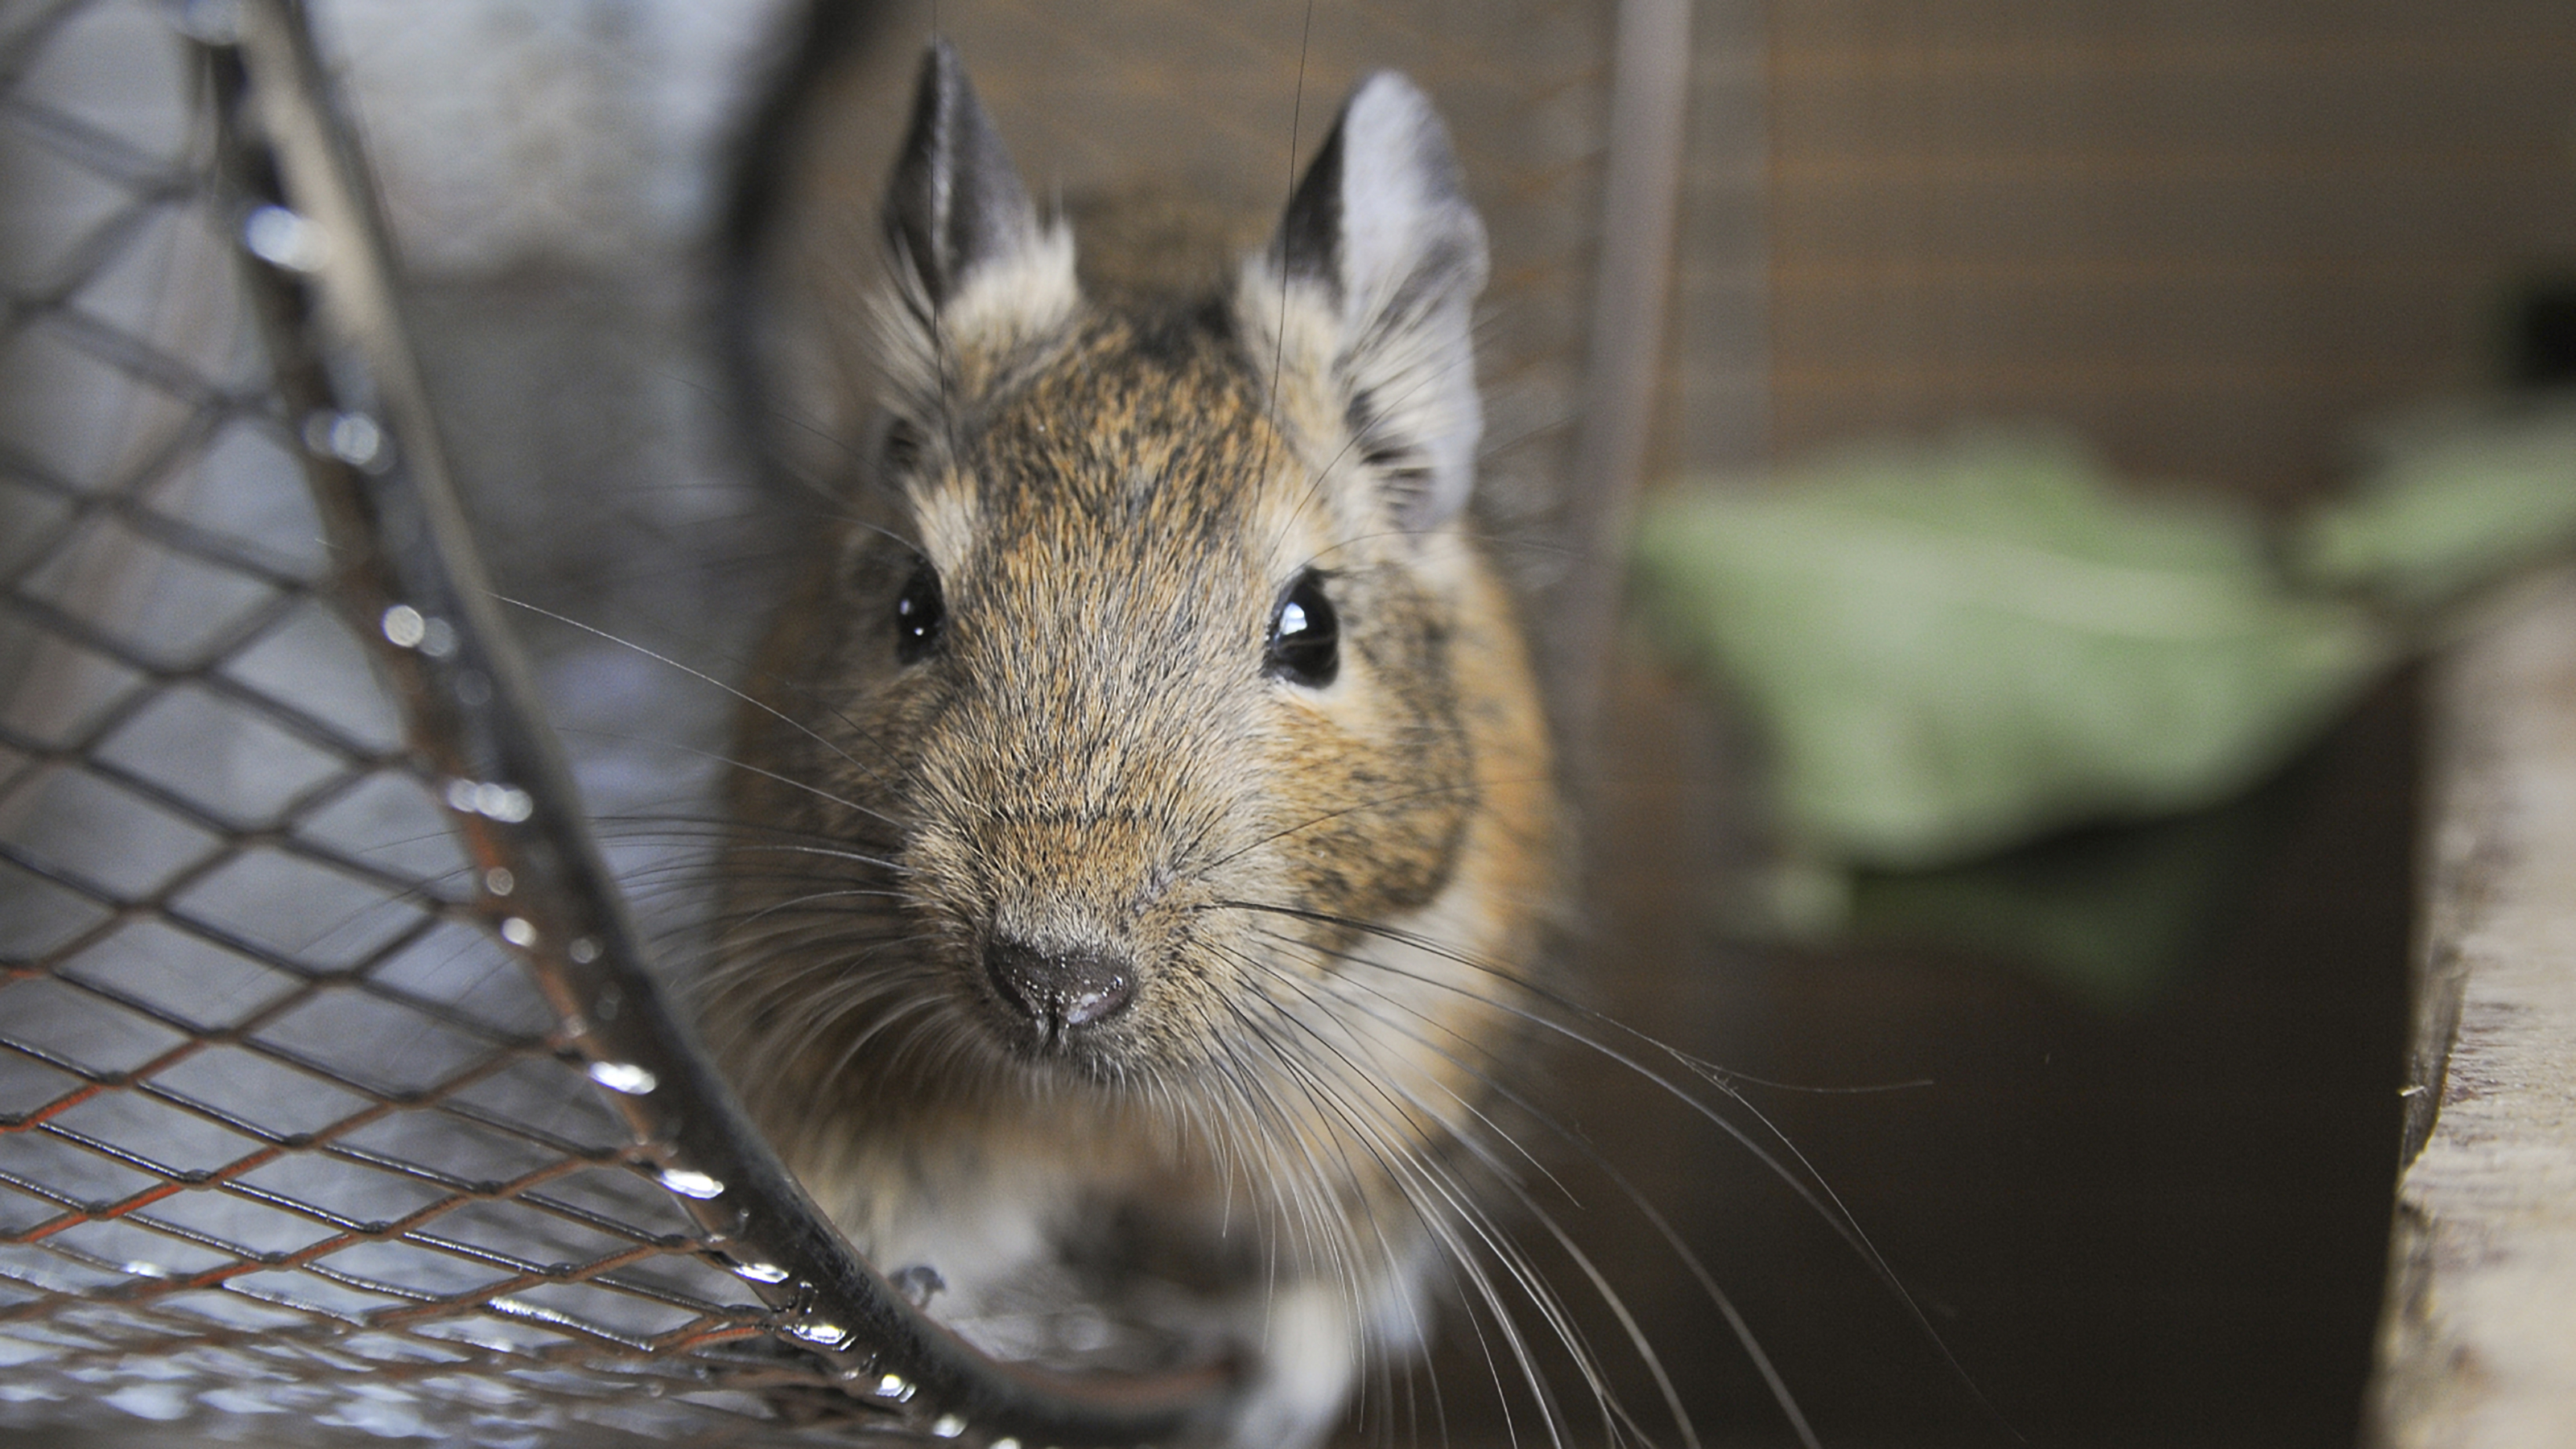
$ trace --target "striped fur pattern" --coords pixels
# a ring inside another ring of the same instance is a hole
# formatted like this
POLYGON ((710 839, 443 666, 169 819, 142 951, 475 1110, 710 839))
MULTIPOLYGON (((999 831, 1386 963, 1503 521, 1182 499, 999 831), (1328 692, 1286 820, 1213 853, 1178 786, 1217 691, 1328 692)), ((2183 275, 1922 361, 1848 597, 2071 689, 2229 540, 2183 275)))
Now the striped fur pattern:
POLYGON ((1441 124, 1408 81, 1381 73, 1355 91, 1268 246, 1203 295, 1078 282, 1073 235, 1035 211, 951 52, 934 46, 884 214, 891 278, 879 309, 883 417, 839 543, 780 618, 743 729, 725 944, 705 992, 710 1030, 763 1125, 854 1243, 959 1330, 999 1353, 1062 1365, 1142 1367, 1231 1352, 1260 1364, 1235 1440, 1272 1447, 1319 1440, 1360 1382, 1420 1344, 1433 1286, 1459 1274, 1495 1178, 1497 1085, 1514 1075, 1526 1002, 1468 962, 1534 960, 1558 893, 1549 749, 1512 606, 1463 526, 1479 426, 1467 320, 1486 257, 1441 124), (1334 620, 1330 673, 1281 665, 1284 629, 1334 620))

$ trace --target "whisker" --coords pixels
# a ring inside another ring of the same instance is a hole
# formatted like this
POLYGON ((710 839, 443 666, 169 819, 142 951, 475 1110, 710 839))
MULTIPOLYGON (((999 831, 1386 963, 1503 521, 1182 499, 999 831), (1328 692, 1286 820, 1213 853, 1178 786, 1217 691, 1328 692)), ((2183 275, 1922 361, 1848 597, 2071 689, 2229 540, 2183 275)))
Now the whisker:
MULTIPOLYGON (((2005 1422, 1849 1210, 1804 1155, 1764 1113, 1720 1080, 1709 1082, 1755 1120, 1802 1170, 1795 1172, 1743 1128, 1631 1054, 1540 1013, 1479 997, 1540 1028, 1564 1037, 1630 1070, 1732 1138, 1803 1200, 1849 1246, 1901 1306, 1942 1359, 1949 1373, 2000 1422, 2005 1422)), ((1681 1060, 1692 1060, 1657 1039, 1515 975, 1500 966, 1404 929, 1325 912, 1264 902, 1234 900, 1210 903, 1212 908, 1259 911, 1331 925, 1397 942, 1506 981, 1553 1007, 1598 1024, 1681 1060)), ((1474 996, 1473 992, 1452 982, 1369 957, 1349 955, 1346 960, 1439 989, 1474 996)))
MULTIPOLYGON (((1494 1225, 1477 1202, 1475 1192, 1434 1159, 1392 1143, 1386 1150, 1407 1170, 1400 1180, 1411 1198, 1426 1181, 1446 1208, 1468 1224, 1499 1259, 1549 1327, 1574 1356, 1578 1368, 1605 1413, 1643 1433, 1609 1387, 1598 1358, 1562 1302, 1516 1245, 1494 1225)), ((1326 1038, 1303 1013, 1288 1011, 1285 1017, 1350 1070, 1353 1078, 1407 1116, 1416 1111, 1436 1121, 1439 1114, 1387 1074, 1353 1061, 1339 1044, 1326 1038)), ((1450 1137, 1464 1146, 1531 1212, 1545 1221, 1579 1260, 1580 1254, 1547 1213, 1520 1188, 1472 1135, 1450 1137)), ((1289 974, 1237 952, 1228 952, 1297 992, 1323 1016, 1332 1017, 1329 1001, 1289 974)), ((1665 1378, 1648 1345, 1633 1330, 1633 1320, 1608 1284, 1595 1275, 1595 1284, 1632 1335, 1633 1346, 1648 1360, 1660 1382, 1665 1378)), ((1379 1128, 1349 1117, 1356 1104, 1335 1095, 1347 1125, 1377 1141, 1379 1128)), ((1665 1380, 1668 1403, 1691 1445, 1698 1441, 1665 1380)), ((1417 1202, 1417 1210, 1431 1224, 1440 1220, 1436 1209, 1417 1202)), ((1498 1137, 1510 1138, 1479 1111, 1477 1115, 1498 1137)), ((1523 1366, 1538 1391, 1535 1365, 1524 1359, 1523 1366)), ((1381 1025, 1395 1025, 1373 1012, 1368 1015, 1381 1025)), ((1416 1041, 1428 1041, 1407 1030, 1416 1041)))
POLYGON ((1312 816, 1296 824, 1258 838, 1200 867, 1201 873, 1212 873, 1250 851, 1330 821, 1432 797, 1477 791, 1497 784, 1524 783, 1535 776, 1499 779, 1485 778, 1429 787, 1382 797, 1312 816))
MULTIPOLYGON (((1686 1443, 1696 1448, 1698 1441, 1694 1428, 1658 1358, 1618 1294, 1551 1215, 1511 1178, 1473 1136, 1456 1138, 1489 1169, 1524 1208, 1543 1223, 1565 1251, 1584 1271, 1607 1306, 1619 1320, 1633 1347, 1658 1383, 1659 1389, 1686 1443)), ((1572 1328, 1552 1290, 1547 1290, 1541 1311, 1576 1357, 1578 1364, 1605 1410, 1616 1414, 1643 1437, 1643 1431, 1608 1389, 1592 1351, 1582 1343, 1580 1334, 1572 1328)), ((1371 1011, 1371 1021, 1396 1030, 1475 1076, 1487 1087, 1501 1093, 1559 1135, 1571 1141, 1578 1138, 1547 1114, 1540 1112, 1488 1074, 1439 1047, 1417 1031, 1371 1011)), ((1327 1000, 1287 973, 1261 963, 1242 953, 1231 953, 1258 969, 1263 970, 1291 987, 1320 1009, 1324 1008, 1327 1000)), ((1489 1130, 1527 1158, 1527 1151, 1471 1102, 1452 1091, 1450 1095, 1475 1116, 1489 1130)), ((1365 1081, 1385 1092, 1388 1079, 1379 1073, 1369 1072, 1344 1057, 1344 1061, 1365 1081)), ((1390 1006, 1420 1019, 1420 1015, 1382 993, 1371 991, 1390 1006)), ((1310 1030, 1309 1034, 1339 1057, 1341 1050, 1310 1030)), ((1410 1089, 1399 1088, 1409 1100, 1414 1100, 1410 1089)), ((1515 1247, 1511 1254, 1517 1262, 1519 1254, 1515 1247)), ((1628 1190, 1633 1199, 1636 1195, 1633 1189, 1628 1190)))
MULTIPOLYGON (((675 659, 587 623, 528 602, 495 593, 496 601, 532 612, 641 655, 698 680, 774 718, 817 742, 855 767, 884 783, 884 776, 872 766, 843 750, 824 735, 754 696, 675 659)), ((882 751, 882 744, 858 730, 861 738, 882 751)))
POLYGON ((891 826, 899 826, 899 822, 881 812, 810 784, 737 758, 670 740, 654 739, 579 727, 562 727, 559 733, 663 749, 686 754, 749 773, 815 796, 826 801, 891 826))

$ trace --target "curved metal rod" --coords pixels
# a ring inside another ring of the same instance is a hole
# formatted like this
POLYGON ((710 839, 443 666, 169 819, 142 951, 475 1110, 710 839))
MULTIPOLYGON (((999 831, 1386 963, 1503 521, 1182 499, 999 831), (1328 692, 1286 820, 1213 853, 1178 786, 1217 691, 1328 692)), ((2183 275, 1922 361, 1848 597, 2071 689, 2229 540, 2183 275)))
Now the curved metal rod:
POLYGON ((336 113, 300 0, 242 0, 230 33, 200 37, 215 84, 223 165, 239 205, 248 279, 288 418, 305 442, 303 464, 342 564, 336 590, 406 709, 412 745, 440 779, 445 804, 482 880, 507 880, 506 893, 479 896, 488 925, 525 961, 559 1019, 554 1042, 614 1094, 633 1140, 627 1158, 679 1197, 699 1226, 706 1255, 741 1277, 771 1310, 772 1330, 830 1357, 855 1398, 942 1437, 1064 1446, 1184 1442, 1213 1434, 1241 1374, 1234 1364, 1158 1376, 1072 1376, 994 1361, 920 1313, 854 1252, 776 1158, 659 990, 536 701, 530 675, 496 609, 449 475, 394 286, 389 247, 356 149, 336 113))

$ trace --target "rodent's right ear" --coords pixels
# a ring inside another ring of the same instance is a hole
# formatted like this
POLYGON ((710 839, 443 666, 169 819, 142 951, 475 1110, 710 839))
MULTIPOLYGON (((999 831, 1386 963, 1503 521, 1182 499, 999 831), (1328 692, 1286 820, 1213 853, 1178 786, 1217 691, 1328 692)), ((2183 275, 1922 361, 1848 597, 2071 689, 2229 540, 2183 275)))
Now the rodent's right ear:
POLYGON ((1043 225, 997 131, 978 99, 952 46, 934 39, 922 61, 910 125, 883 203, 882 222, 901 285, 918 290, 920 321, 953 331, 977 330, 998 321, 1016 323, 1014 331, 1051 325, 1069 311, 1075 296, 1071 236, 1061 225, 1043 225))
POLYGON ((1471 489, 1483 419, 1474 377, 1472 310, 1489 268, 1485 230, 1470 203, 1447 131, 1420 88, 1395 72, 1378 72, 1360 82, 1294 192, 1268 252, 1256 258, 1242 301, 1256 337, 1271 326, 1290 333, 1289 283, 1303 283, 1329 314, 1320 366, 1329 409, 1355 431, 1358 455, 1382 484, 1399 522, 1407 528, 1431 528, 1457 514, 1471 489))

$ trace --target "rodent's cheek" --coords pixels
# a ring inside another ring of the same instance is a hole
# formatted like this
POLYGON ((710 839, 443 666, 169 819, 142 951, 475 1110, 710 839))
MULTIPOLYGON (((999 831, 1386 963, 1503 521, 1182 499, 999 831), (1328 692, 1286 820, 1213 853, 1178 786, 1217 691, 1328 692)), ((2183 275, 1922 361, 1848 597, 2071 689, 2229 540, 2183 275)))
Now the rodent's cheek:
POLYGON ((1413 692, 1380 690, 1356 650, 1347 680, 1305 702, 1282 731, 1282 752, 1272 763, 1273 865, 1298 910, 1378 923, 1429 902, 1448 879, 1476 797, 1466 747, 1453 718, 1413 692))

